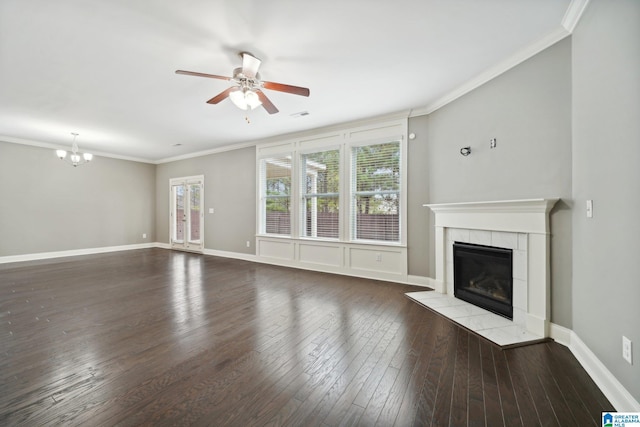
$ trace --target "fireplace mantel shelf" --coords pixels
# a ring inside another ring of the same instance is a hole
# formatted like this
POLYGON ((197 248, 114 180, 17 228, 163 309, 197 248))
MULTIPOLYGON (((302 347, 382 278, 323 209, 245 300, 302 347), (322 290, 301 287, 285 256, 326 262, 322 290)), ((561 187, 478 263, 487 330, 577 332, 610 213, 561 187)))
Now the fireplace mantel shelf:
POLYGON ((549 212, 558 200, 558 198, 544 199, 538 199, 507 200, 499 201, 462 202, 451 203, 433 204, 424 204, 423 206, 431 209, 435 212, 461 212, 465 211, 502 212, 549 212))
POLYGON ((529 233, 549 233, 548 214, 559 199, 555 198, 541 199, 535 199, 492 201, 434 204, 423 204, 435 213, 435 227, 441 227, 475 229, 529 233))

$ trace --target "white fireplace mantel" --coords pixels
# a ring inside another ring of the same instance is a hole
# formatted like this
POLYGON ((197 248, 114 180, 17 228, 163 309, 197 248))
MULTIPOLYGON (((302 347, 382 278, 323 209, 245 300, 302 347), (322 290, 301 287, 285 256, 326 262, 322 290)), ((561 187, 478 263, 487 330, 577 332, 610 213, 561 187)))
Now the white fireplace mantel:
POLYGON ((503 242, 510 241, 526 263, 520 269, 517 290, 514 284, 514 320, 527 330, 539 336, 549 337, 550 306, 550 228, 549 213, 559 198, 552 199, 539 199, 433 204, 425 204, 435 213, 435 290, 453 296, 452 251, 452 236, 467 236, 467 243, 474 243, 501 246, 503 242), (492 239, 501 243, 487 242, 492 239))
POLYGON ((435 227, 461 228, 528 233, 550 233, 549 227, 548 214, 559 199, 536 199, 478 202, 451 203, 439 204, 428 204, 422 205, 429 208, 435 213, 435 227))

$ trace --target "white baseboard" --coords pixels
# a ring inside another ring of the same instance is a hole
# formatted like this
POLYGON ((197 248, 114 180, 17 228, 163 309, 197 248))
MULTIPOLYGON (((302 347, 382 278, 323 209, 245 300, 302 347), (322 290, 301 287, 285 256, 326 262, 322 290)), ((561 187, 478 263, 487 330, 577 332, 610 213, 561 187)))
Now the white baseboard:
POLYGON ((224 251, 209 249, 204 248, 203 254, 208 255, 221 257, 228 258, 237 259, 254 262, 258 262, 256 255, 252 254, 239 253, 235 252, 224 251))
POLYGON ((640 404, 626 389, 578 336, 571 330, 558 325, 551 324, 550 331, 551 337, 559 343, 568 347, 581 365, 589 375, 618 412, 640 412, 640 404))
POLYGON ((19 255, 5 256, 0 257, 0 264, 7 263, 29 261, 40 260, 63 257, 75 256, 113 252, 149 248, 156 247, 157 243, 151 242, 153 243, 148 243, 125 245, 105 247, 68 250, 60 251, 36 253, 19 255))
POLYGON ((550 323, 549 327, 549 331, 550 337, 560 344, 561 344, 567 347, 571 347, 571 335, 573 331, 569 329, 562 326, 550 323))
POLYGON ((432 289, 434 288, 432 282, 434 280, 428 277, 424 276, 407 275, 407 279, 408 284, 417 286, 426 287, 432 289))

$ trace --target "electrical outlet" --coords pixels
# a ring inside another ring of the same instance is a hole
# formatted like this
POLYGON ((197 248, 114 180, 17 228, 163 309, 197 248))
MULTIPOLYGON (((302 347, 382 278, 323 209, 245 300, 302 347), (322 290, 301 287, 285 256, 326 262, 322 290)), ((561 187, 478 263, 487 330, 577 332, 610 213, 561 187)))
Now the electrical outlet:
POLYGON ((632 344, 631 340, 624 336, 622 336, 622 355, 625 360, 630 364, 634 364, 632 362, 632 344))
POLYGON ((145 233, 143 233, 142 236, 142 238, 146 239, 147 238, 147 234, 145 233))
POLYGON ((249 248, 250 246, 250 241, 246 241, 246 247, 249 248))
POLYGON ((376 256, 376 261, 378 262, 382 262, 382 257, 381 253, 377 253, 376 256))
POLYGON ((593 218, 593 200, 587 200, 586 203, 586 214, 587 218, 593 218))

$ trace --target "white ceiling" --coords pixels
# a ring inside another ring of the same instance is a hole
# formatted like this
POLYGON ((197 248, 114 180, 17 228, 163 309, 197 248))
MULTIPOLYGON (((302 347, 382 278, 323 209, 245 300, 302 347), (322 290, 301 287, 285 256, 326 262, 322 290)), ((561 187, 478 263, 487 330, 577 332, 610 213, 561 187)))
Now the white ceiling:
POLYGON ((69 146, 72 132, 77 132, 80 149, 152 162, 268 137, 414 109, 432 109, 499 65, 560 34, 567 35, 565 14, 570 7, 571 0, 182 0, 0 0, 0 139, 12 142, 31 142, 69 146), (249 51, 262 60, 262 79, 311 88, 310 98, 270 91, 264 91, 281 112, 270 116, 262 107, 246 114, 227 100, 215 106, 205 102, 229 86, 229 82, 174 74, 176 69, 228 75, 241 64, 239 51, 249 51), (294 118, 292 114, 307 110, 310 115, 294 118))

